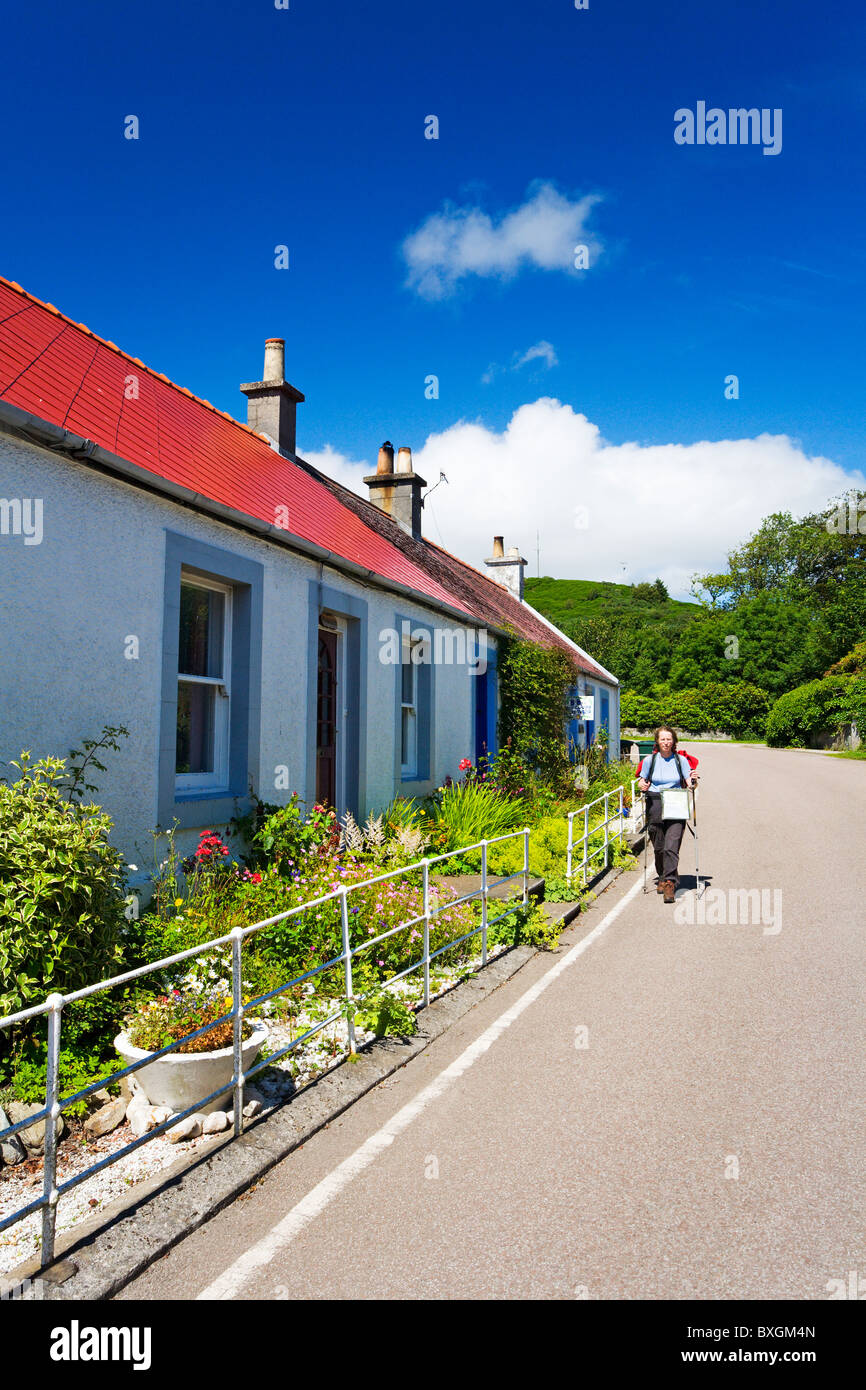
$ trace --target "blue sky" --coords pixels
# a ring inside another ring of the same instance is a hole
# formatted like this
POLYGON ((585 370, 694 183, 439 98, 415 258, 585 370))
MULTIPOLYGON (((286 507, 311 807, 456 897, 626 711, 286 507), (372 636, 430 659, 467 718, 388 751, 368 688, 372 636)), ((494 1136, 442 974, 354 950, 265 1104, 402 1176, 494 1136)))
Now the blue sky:
MULTIPOLYGON (((7 215, 0 224, 1 272, 232 414, 244 415, 237 383, 259 377, 265 336, 286 337, 287 376, 308 398, 299 409, 299 448, 312 457, 372 461, 383 437, 416 447, 474 421, 497 442, 519 410, 549 396, 588 418, 610 445, 674 446, 784 434, 807 460, 819 456, 856 477, 863 464, 866 88, 863 9, 792 0, 686 7, 595 0, 582 12, 569 0, 440 0, 436 5, 291 0, 287 12, 265 2, 193 4, 152 2, 146 7, 46 4, 9 15, 2 104, 7 215), (698 103, 783 109, 783 150, 767 157, 759 146, 679 146, 673 141, 674 111, 698 103), (444 218, 446 261, 409 284, 406 245, 437 216, 444 218), (570 218, 591 248, 590 269, 579 272, 561 256, 570 218), (525 209, 537 208, 524 258, 517 252, 525 209), (564 226, 551 251, 544 237, 557 209, 564 226), (124 140, 124 116, 139 116, 140 139, 124 140), (274 269, 274 247, 289 246, 290 269, 274 269), (439 140, 423 138, 428 114, 439 116, 439 140), (725 400, 724 380, 738 375, 740 399, 725 400), (439 399, 425 400, 425 377, 439 377, 439 399), (455 278, 453 257, 461 253, 475 269, 455 278), (467 225, 480 229, 482 251, 466 242, 467 225)), ((613 578, 613 549, 635 555, 632 579, 654 562, 635 557, 642 525, 622 525, 596 507, 592 547, 551 540, 549 572, 613 578)), ((436 540, 480 554, 458 518, 496 492, 495 460, 461 501, 460 480, 473 461, 457 454, 436 540)), ((723 533, 679 558, 669 573, 707 564, 771 505, 785 505, 783 468, 771 486, 732 510, 723 533)), ((545 535, 555 520, 521 485, 528 461, 504 461, 510 507, 479 522, 484 537, 523 519, 525 553, 534 521, 545 535)), ((695 455, 686 454, 680 472, 658 471, 679 495, 691 487, 695 455)), ((807 502, 835 474, 819 467, 793 496, 807 502)), ((424 456, 441 467, 444 446, 424 456)))

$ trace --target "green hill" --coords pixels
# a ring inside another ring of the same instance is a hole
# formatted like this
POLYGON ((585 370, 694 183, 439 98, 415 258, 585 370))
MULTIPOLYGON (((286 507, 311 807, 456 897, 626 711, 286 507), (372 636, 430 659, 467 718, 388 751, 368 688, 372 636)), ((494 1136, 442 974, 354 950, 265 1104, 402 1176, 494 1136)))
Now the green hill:
POLYGON ((649 623, 663 622, 681 630, 702 610, 700 604, 669 599, 663 586, 643 584, 634 586, 609 582, 555 579, 545 576, 525 579, 525 597, 530 604, 569 635, 573 635, 570 629, 589 620, 635 620, 642 626, 649 623))

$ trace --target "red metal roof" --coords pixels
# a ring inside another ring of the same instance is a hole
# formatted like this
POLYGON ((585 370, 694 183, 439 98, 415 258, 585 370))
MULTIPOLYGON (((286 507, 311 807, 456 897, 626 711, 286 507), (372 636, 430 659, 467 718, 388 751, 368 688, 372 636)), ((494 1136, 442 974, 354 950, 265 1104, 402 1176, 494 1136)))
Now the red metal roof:
POLYGON ((607 675, 495 581, 428 541, 413 539, 379 509, 301 461, 297 465, 274 450, 262 436, 170 380, 4 278, 0 276, 0 399, 93 441, 133 464, 248 516, 273 524, 287 507, 290 533, 465 614, 477 624, 511 629, 527 639, 564 650, 578 669, 605 679, 607 675), (137 397, 128 398, 129 377, 137 377, 137 397))
POLYGON ((159 477, 177 483, 244 514, 274 525, 282 514, 277 508, 288 508, 288 532, 380 575, 473 616, 458 598, 338 499, 316 476, 277 453, 260 435, 173 383, 14 284, 0 277, 0 398, 50 422, 85 437, 159 477), (137 376, 138 398, 129 399, 126 385, 130 376, 137 376))

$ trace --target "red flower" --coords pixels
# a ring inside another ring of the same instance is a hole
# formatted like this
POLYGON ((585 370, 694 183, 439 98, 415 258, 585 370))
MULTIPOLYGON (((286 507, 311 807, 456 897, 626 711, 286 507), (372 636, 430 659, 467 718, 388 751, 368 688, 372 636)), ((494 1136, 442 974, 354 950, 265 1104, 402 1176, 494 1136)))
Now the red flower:
POLYGON ((459 766, 459 771, 465 771, 472 767, 471 759, 465 758, 460 761, 459 766))
POLYGON ((250 879, 252 882, 257 884, 262 881, 262 876, 260 872, 255 872, 251 874, 250 879))

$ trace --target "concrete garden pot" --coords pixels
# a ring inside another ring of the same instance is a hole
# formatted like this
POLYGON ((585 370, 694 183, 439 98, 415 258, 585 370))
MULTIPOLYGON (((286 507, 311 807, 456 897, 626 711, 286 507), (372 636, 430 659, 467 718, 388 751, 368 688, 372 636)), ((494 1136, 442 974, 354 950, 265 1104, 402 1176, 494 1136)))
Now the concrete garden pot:
MULTIPOLYGON (((233 1070, 233 1049, 229 1047, 213 1051, 188 1054, 176 1052, 162 1057, 132 1074, 150 1104, 168 1108, 174 1112, 183 1111, 225 1084, 227 1089, 206 1105, 198 1106, 199 1113, 207 1114, 230 1107, 233 1070)), ((255 1032, 242 1044, 242 1065, 245 1073, 253 1065, 267 1037, 267 1030, 260 1020, 248 1019, 255 1032)), ((114 1040, 115 1049, 127 1066, 152 1054, 132 1045, 123 1031, 114 1040)))

